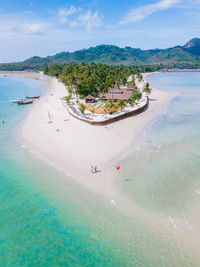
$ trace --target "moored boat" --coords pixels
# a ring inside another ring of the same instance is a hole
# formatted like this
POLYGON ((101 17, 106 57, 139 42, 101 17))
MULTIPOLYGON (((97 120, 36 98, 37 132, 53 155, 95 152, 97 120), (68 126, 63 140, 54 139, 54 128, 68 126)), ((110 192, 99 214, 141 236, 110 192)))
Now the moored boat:
POLYGON ((27 99, 37 99, 41 96, 26 96, 27 99))
POLYGON ((10 102, 15 103, 17 103, 23 101, 23 99, 21 98, 16 98, 18 99, 10 100, 10 102))
POLYGON ((33 103, 33 99, 32 101, 21 100, 23 101, 18 102, 18 105, 23 105, 32 104, 33 103))

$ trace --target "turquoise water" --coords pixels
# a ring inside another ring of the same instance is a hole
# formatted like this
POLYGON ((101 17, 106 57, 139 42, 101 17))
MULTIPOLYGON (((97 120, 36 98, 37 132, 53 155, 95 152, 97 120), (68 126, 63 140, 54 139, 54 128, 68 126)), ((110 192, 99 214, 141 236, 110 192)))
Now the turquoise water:
POLYGON ((19 78, 0 77, 0 115, 5 124, 0 123, 0 235, 0 266, 95 266, 96 264, 117 266, 115 264, 125 262, 125 256, 120 254, 118 248, 110 239, 102 238, 100 233, 93 226, 92 221, 88 221, 86 216, 84 217, 83 207, 77 205, 81 200, 81 190, 74 191, 74 187, 64 181, 62 175, 54 171, 43 166, 35 160, 16 142, 15 137, 17 130, 16 126, 23 118, 28 111, 29 107, 25 106, 20 106, 10 103, 9 100, 28 95, 36 95, 44 92, 42 82, 19 78))
MULTIPOLYGON (((28 111, 29 107, 19 107, 15 104, 8 103, 10 99, 43 93, 43 82, 19 78, 0 77, 0 120, 5 119, 5 124, 0 123, 0 266, 160 266, 197 266, 197 263, 189 253, 185 251, 168 236, 153 229, 140 218, 131 214, 123 212, 107 200, 88 192, 59 173, 32 157, 16 140, 18 125, 28 111)), ((199 201, 198 196, 194 190, 199 188, 199 159, 200 152, 198 107, 193 104, 199 102, 193 94, 199 94, 198 87, 199 74, 195 74, 192 78, 188 76, 195 84, 186 89, 183 82, 181 77, 178 78, 183 84, 173 89, 184 94, 173 99, 166 114, 158 119, 147 128, 145 137, 140 145, 140 149, 121 165, 122 169, 119 179, 119 184, 121 192, 129 196, 130 200, 147 210, 160 214, 175 216, 186 214, 189 206, 195 201, 199 201)), ((152 85, 158 85, 165 89, 169 89, 173 73, 167 79, 165 75, 150 76, 152 85), (167 87, 162 81, 168 82, 167 87)))
POLYGON ((167 112, 159 117, 155 118, 145 130, 143 134, 145 137, 138 146, 136 155, 126 162, 127 166, 124 166, 123 175, 127 177, 131 177, 129 183, 121 182, 122 186, 129 192, 132 198, 146 208, 162 213, 174 215, 187 213, 187 211, 193 201, 198 200, 198 195, 196 191, 200 188, 200 98, 200 73, 163 73, 147 76, 148 80, 153 87, 171 92, 176 94, 167 106, 167 112), (134 160, 135 167, 131 168, 134 160))
POLYGON ((199 237, 200 231, 195 222, 199 218, 200 184, 200 73, 164 73, 147 76, 147 78, 152 87, 167 91, 175 94, 171 101, 165 105, 166 112, 153 120, 146 128, 135 146, 137 152, 123 162, 119 179, 119 184, 121 192, 129 196, 132 201, 144 209, 161 216, 167 220, 177 232, 184 226, 191 232, 191 234, 195 233, 194 240, 199 237), (191 213, 194 208, 195 212, 191 213))

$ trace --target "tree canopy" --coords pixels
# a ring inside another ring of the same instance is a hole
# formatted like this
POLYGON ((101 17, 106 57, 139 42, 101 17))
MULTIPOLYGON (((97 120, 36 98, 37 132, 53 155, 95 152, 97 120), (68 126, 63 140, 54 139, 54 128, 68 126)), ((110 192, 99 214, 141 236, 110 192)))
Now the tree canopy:
POLYGON ((83 63, 79 64, 69 64, 61 65, 54 63, 44 67, 44 73, 59 78, 64 84, 70 88, 77 88, 76 93, 83 97, 87 96, 89 93, 95 97, 100 94, 106 93, 108 88, 114 86, 115 84, 120 85, 125 85, 129 76, 135 74, 140 74, 140 68, 135 66, 115 66, 103 64, 99 64, 91 63, 87 64, 83 63))

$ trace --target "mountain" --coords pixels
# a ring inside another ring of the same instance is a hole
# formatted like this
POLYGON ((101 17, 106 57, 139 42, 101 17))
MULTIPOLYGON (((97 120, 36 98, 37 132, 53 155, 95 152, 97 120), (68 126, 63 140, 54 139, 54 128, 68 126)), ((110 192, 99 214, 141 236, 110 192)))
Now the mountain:
POLYGON ((130 47, 121 48, 117 46, 111 45, 101 45, 87 49, 80 50, 75 52, 62 52, 57 54, 53 56, 44 57, 44 58, 35 56, 24 61, 16 63, 0 64, 0 70, 13 70, 36 69, 40 69, 47 64, 54 63, 64 64, 65 63, 78 63, 83 62, 87 63, 91 62, 109 64, 120 64, 129 65, 127 64, 141 65, 141 64, 145 65, 150 64, 148 65, 162 64, 168 66, 174 66, 182 64, 193 65, 195 64, 199 66, 200 62, 200 38, 197 38, 192 39, 183 46, 176 46, 171 48, 165 49, 158 49, 142 50, 138 48, 134 48, 130 47))
POLYGON ((200 56, 200 39, 198 38, 194 38, 192 39, 187 43, 184 45, 184 48, 188 49, 186 50, 188 51, 195 55, 200 56))

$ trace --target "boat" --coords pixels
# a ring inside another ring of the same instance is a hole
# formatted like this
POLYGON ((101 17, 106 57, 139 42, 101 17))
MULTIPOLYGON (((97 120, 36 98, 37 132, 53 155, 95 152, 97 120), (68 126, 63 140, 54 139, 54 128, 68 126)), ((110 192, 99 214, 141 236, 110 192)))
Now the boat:
POLYGON ((23 105, 32 104, 33 102, 33 100, 29 101, 23 100, 21 101, 20 102, 19 100, 18 105, 23 105))
POLYGON ((26 96, 26 99, 37 99, 41 96, 26 96))
POLYGON ((17 103, 23 101, 23 99, 21 98, 16 98, 18 99, 10 100, 10 102, 15 103, 17 103))

